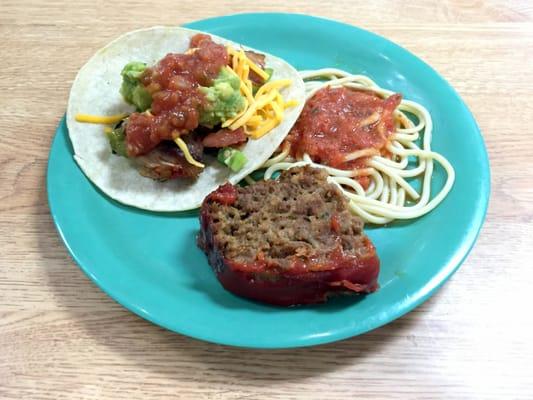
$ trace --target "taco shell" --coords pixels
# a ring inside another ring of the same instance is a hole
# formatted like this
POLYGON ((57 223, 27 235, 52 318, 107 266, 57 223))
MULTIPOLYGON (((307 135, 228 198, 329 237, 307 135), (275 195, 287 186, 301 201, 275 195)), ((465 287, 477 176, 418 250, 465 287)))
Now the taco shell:
MULTIPOLYGON (((76 122, 75 115, 79 113, 99 115, 112 115, 135 110, 123 100, 119 92, 122 80, 120 72, 129 61, 140 61, 153 65, 168 53, 184 53, 188 48, 191 37, 200 32, 180 27, 154 27, 127 33, 101 49, 82 67, 74 81, 70 94, 67 112, 67 125, 74 152, 74 158, 87 177, 108 196, 124 204, 153 211, 182 211, 199 207, 205 196, 225 182, 237 183, 264 163, 279 146, 297 119, 305 102, 304 84, 297 71, 285 61, 259 50, 254 50, 266 54, 266 65, 274 70, 272 80, 291 79, 293 85, 280 91, 286 100, 293 99, 298 100, 298 105, 285 110, 284 119, 277 127, 259 139, 249 139, 242 150, 248 161, 243 168, 235 174, 213 157, 205 156, 206 168, 195 181, 177 179, 160 182, 141 176, 129 159, 112 154, 110 146, 101 125, 76 122)), ((239 45, 211 34, 213 41, 223 44, 239 45)))

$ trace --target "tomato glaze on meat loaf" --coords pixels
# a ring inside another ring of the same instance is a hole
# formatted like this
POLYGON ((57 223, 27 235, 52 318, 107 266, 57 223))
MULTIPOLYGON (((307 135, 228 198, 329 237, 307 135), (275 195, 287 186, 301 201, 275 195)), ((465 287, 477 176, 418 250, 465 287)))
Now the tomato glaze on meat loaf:
POLYGON ((364 233, 362 220, 350 213, 347 202, 335 185, 328 183, 325 171, 305 166, 284 171, 277 180, 261 181, 245 187, 224 184, 205 198, 200 213, 201 230, 198 239, 198 245, 206 253, 210 264, 224 288, 237 295, 259 301, 282 306, 289 306, 325 302, 330 295, 340 293, 370 293, 378 289, 379 260, 374 246, 364 233))

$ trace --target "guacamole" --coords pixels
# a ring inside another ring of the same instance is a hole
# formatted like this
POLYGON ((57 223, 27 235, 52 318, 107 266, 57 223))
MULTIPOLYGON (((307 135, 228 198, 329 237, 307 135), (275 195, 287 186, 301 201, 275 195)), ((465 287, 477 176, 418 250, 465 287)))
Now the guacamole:
POLYGON ((120 92, 126 102, 135 106, 139 112, 145 111, 151 106, 152 100, 150 93, 142 85, 139 79, 142 74, 147 67, 146 63, 138 62, 130 62, 122 69, 121 74, 123 79, 120 92))
POLYGON ((234 117, 245 108, 245 100, 240 91, 240 80, 236 75, 225 68, 222 68, 210 87, 201 87, 200 90, 206 97, 208 104, 200 113, 200 125, 212 127, 234 117))

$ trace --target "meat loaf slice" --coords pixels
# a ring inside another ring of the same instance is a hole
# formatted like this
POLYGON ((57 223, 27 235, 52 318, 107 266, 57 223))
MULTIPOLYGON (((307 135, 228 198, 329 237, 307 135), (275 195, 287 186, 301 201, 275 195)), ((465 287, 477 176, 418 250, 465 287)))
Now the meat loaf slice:
POLYGON ((368 293, 376 290, 378 286, 379 261, 373 245, 364 234, 362 221, 350 213, 347 202, 336 186, 327 182, 325 171, 305 166, 282 172, 278 180, 263 181, 244 187, 225 184, 207 196, 202 205, 200 217, 201 229, 198 239, 199 247, 206 252, 209 262, 221 283, 227 290, 244 297, 282 306, 323 302, 330 293, 345 292, 368 293))

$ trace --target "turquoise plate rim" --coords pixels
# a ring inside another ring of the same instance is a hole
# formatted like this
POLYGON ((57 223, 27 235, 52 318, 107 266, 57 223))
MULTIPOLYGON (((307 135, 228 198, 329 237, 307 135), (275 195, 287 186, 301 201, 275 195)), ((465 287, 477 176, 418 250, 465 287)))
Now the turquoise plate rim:
POLYGON ((490 170, 488 156, 481 132, 470 110, 456 91, 440 74, 424 61, 407 50, 384 37, 349 24, 321 17, 295 13, 240 13, 205 19, 185 24, 185 27, 207 31, 214 25, 222 26, 226 23, 234 23, 241 18, 293 18, 304 24, 306 20, 322 24, 327 29, 336 29, 340 28, 354 30, 380 41, 392 51, 399 51, 405 55, 414 59, 424 68, 428 69, 460 103, 468 119, 470 134, 475 135, 480 145, 479 149, 482 165, 479 171, 481 175, 481 209, 478 209, 473 220, 475 227, 470 229, 465 241, 457 249, 447 264, 443 265, 431 279, 414 293, 410 293, 404 301, 380 316, 349 330, 338 330, 327 334, 301 338, 297 340, 281 340, 271 341, 249 339, 244 341, 237 337, 233 339, 221 339, 215 334, 206 331, 200 332, 188 329, 187 324, 182 324, 178 327, 167 320, 161 319, 139 305, 128 296, 122 296, 113 291, 113 287, 107 287, 91 272, 91 268, 80 260, 75 250, 70 246, 69 239, 65 236, 58 218, 59 211, 54 200, 54 192, 51 182, 51 174, 54 149, 58 144, 64 129, 66 133, 65 117, 63 117, 56 131, 50 148, 46 182, 49 208, 57 230, 70 255, 79 267, 99 288, 120 304, 141 317, 170 330, 190 337, 215 343, 248 348, 288 348, 310 346, 332 342, 359 335, 384 325, 404 315, 425 301, 441 287, 461 265, 475 244, 486 216, 490 194, 490 170))

